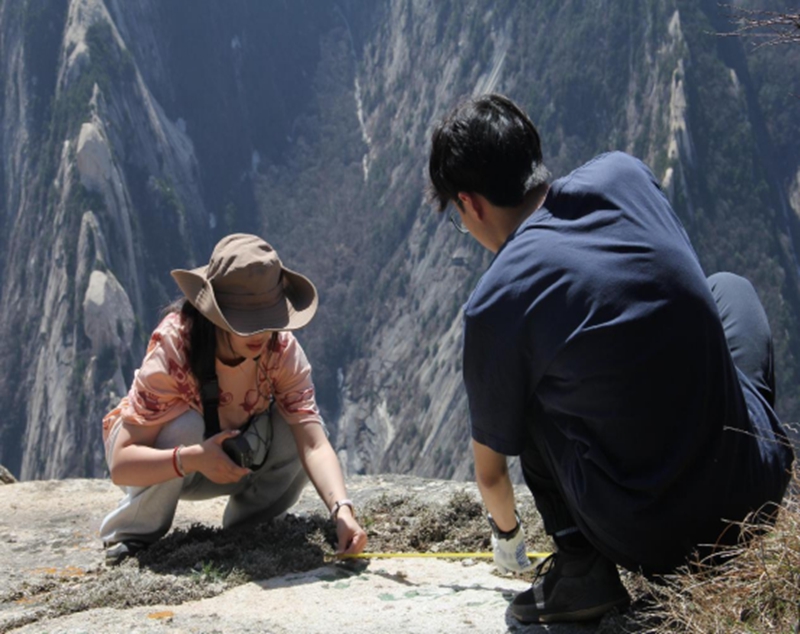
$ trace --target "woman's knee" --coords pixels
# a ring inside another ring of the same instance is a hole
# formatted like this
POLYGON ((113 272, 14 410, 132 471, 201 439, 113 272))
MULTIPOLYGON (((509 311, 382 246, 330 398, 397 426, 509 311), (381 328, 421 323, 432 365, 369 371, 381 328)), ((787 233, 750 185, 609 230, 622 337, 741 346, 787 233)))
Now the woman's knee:
POLYGON ((271 414, 272 436, 272 441, 267 459, 270 464, 281 464, 295 459, 299 459, 296 443, 290 426, 278 409, 273 406, 271 414))
POLYGON ((171 448, 182 444, 187 445, 200 443, 204 440, 205 425, 203 417, 196 411, 191 409, 176 418, 172 421, 164 425, 156 440, 155 445, 156 448, 171 448))

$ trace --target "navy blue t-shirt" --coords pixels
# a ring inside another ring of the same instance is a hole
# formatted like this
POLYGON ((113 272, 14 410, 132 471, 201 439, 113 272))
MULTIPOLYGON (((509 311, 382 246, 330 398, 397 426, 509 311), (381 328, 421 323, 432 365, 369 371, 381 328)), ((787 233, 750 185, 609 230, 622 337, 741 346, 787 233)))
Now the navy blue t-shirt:
MULTIPOLYGON (((519 455, 530 438, 531 426, 540 426, 568 502, 582 528, 626 558, 623 564, 645 563, 658 539, 691 540, 715 530, 719 516, 742 518, 744 505, 763 501, 766 488, 773 491, 785 485, 786 452, 752 439, 753 424, 748 413, 748 403, 767 436, 781 430, 773 412, 733 365, 713 296, 687 235, 650 170, 636 158, 617 152, 601 155, 553 184, 545 201, 506 241, 477 285, 465 307, 464 370, 474 440, 504 455, 519 455), (685 530, 685 537, 675 536, 676 512, 685 530)), ((687 545, 675 542, 676 553, 687 545)))

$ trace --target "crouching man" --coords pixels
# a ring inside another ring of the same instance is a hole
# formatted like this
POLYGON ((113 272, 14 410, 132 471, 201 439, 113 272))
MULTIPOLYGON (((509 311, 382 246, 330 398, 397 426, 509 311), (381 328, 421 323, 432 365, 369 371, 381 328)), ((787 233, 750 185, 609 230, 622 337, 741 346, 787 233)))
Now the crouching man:
POLYGON ((771 334, 765 313, 750 282, 725 272, 706 278, 683 227, 650 170, 638 160, 621 152, 605 153, 549 185, 536 128, 518 106, 498 94, 465 100, 434 127, 429 168, 431 198, 442 212, 449 208, 454 225, 496 255, 464 306, 463 372, 469 402, 476 477, 494 531, 495 561, 505 569, 522 570, 529 565, 505 458, 520 455, 523 476, 558 551, 540 567, 532 587, 515 598, 510 611, 522 623, 594 619, 613 608, 624 608, 630 602, 616 566, 651 574, 671 571, 710 546, 734 542, 739 535, 729 521, 743 520, 753 510, 769 521, 786 488, 794 456, 775 411, 771 334))

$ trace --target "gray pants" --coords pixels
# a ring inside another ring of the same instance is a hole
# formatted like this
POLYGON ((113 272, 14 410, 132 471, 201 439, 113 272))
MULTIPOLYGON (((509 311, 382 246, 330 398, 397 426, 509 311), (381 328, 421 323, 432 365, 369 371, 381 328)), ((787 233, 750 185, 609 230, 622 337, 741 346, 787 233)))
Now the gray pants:
MULTIPOLYGON (((121 486, 126 495, 115 510, 106 516, 99 529, 103 543, 110 544, 132 539, 152 543, 167 533, 172 523, 179 499, 200 500, 223 496, 230 496, 223 515, 223 527, 229 527, 255 516, 266 520, 278 516, 296 503, 308 480, 300 460, 291 430, 277 409, 272 408, 273 440, 266 463, 257 471, 232 484, 217 484, 196 473, 148 487, 121 486)), ((204 424, 203 417, 192 409, 164 426, 156 440, 155 448, 168 449, 180 445, 200 444, 203 440, 204 424)), ((108 447, 112 448, 116 438, 111 438, 108 447)))

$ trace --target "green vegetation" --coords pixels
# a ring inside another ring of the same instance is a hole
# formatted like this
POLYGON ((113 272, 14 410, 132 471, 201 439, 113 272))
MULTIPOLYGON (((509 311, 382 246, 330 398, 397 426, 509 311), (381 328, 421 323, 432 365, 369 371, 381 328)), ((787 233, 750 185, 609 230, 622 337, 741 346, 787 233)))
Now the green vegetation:
POLYGON ((95 369, 96 371, 96 379, 100 380, 104 380, 113 375, 117 368, 119 363, 116 351, 113 346, 104 346, 97 356, 95 369))
POLYGON ((166 178, 152 178, 148 184, 150 195, 151 207, 148 216, 152 228, 158 228, 167 233, 185 236, 188 232, 186 211, 185 207, 170 179, 166 178))
MULTIPOLYGON (((757 289, 770 319, 774 337, 780 414, 792 422, 800 419, 799 367, 800 351, 800 288, 794 251, 787 238, 798 233, 796 217, 786 217, 781 201, 780 156, 786 141, 772 138, 763 127, 763 116, 755 99, 756 88, 738 42, 716 38, 710 33, 724 26, 716 12, 710 11, 708 17, 685 10, 692 19, 685 28, 692 58, 687 74, 690 125, 693 130, 704 131, 694 137, 697 159, 696 169, 687 174, 690 195, 698 211, 693 219, 685 208, 680 210, 689 223, 687 227, 706 271, 728 270, 747 276, 757 289)), ((794 108, 795 122, 800 121, 800 108, 794 108)))
POLYGON ((88 120, 91 112, 90 103, 95 84, 108 99, 114 90, 122 90, 135 78, 135 66, 129 52, 120 48, 117 44, 110 26, 107 22, 99 21, 87 28, 86 41, 89 51, 88 59, 77 74, 72 76, 69 82, 60 87, 61 91, 53 100, 48 138, 42 157, 45 166, 43 182, 48 183, 52 181, 60 155, 61 144, 67 139, 74 138, 80 130, 81 124, 88 120))
MULTIPOLYGON (((66 17, 67 3, 63 0, 25 0, 20 2, 18 8, 21 12, 24 43, 25 64, 28 74, 31 99, 28 105, 29 115, 34 123, 32 129, 36 135, 41 135, 47 131, 47 123, 52 99, 55 91, 56 75, 60 43, 59 31, 66 17)), ((42 138, 36 138, 34 145, 40 143, 42 138)))
POLYGON ((398 232, 383 230, 382 223, 397 223, 396 215, 372 211, 363 182, 362 157, 367 150, 358 127, 352 90, 353 61, 346 32, 338 27, 322 40, 323 58, 314 79, 316 97, 308 112, 294 122, 295 142, 283 165, 270 165, 257 179, 256 199, 262 221, 261 233, 276 247, 286 265, 309 276, 322 292, 318 318, 299 335, 315 368, 315 383, 324 407, 329 411, 335 410, 337 401, 336 371, 353 358, 362 342, 358 329, 363 327, 367 312, 353 309, 357 306, 368 307, 367 289, 376 290, 373 281, 397 244, 398 232), (376 240, 389 242, 378 256, 374 244, 376 240))

